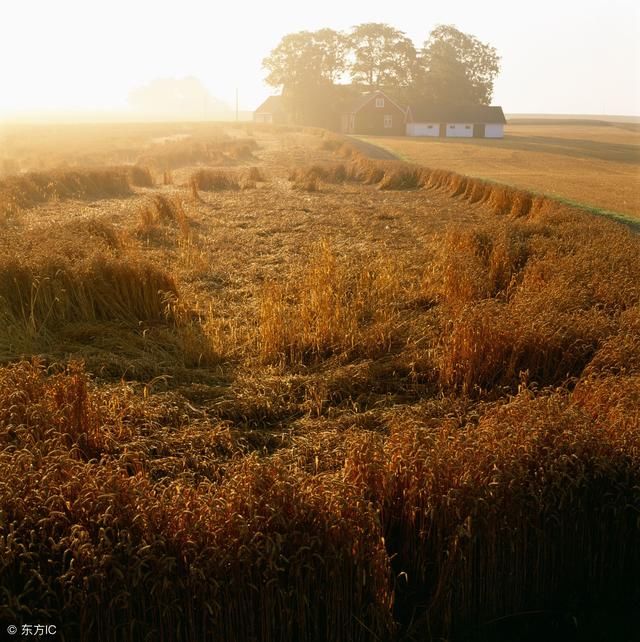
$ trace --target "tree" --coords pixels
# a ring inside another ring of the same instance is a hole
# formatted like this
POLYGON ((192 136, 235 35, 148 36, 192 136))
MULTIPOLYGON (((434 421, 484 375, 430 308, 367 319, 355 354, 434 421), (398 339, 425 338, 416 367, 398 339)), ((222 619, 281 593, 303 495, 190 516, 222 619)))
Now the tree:
POLYGON ((263 68, 268 72, 266 83, 282 91, 285 104, 294 122, 335 128, 345 104, 364 87, 368 89, 382 88, 404 103, 428 102, 446 104, 490 104, 493 90, 493 82, 499 70, 499 57, 493 47, 449 25, 440 25, 432 31, 419 55, 410 39, 402 32, 384 23, 365 23, 354 27, 348 36, 328 28, 313 32, 303 31, 286 35, 263 61, 263 68), (337 84, 345 75, 351 77, 352 87, 337 84))
POLYGON ((323 29, 316 32, 304 31, 284 36, 278 45, 263 61, 263 67, 269 72, 265 81, 273 87, 280 88, 288 110, 295 122, 327 127, 335 127, 334 100, 334 83, 345 73, 348 40, 342 33, 329 29, 323 29))
POLYGON ((212 96, 196 77, 187 77, 182 79, 168 78, 156 79, 146 85, 133 89, 129 94, 128 100, 132 108, 146 115, 162 118, 196 118, 200 119, 218 113, 229 111, 229 107, 212 96))
POLYGON ((493 82, 499 71, 500 58, 493 47, 480 41, 473 36, 462 32, 450 25, 439 25, 430 34, 422 51, 421 61, 423 84, 423 90, 430 101, 441 103, 459 103, 490 104, 493 92, 493 82))
POLYGON ((366 23, 354 27, 350 36, 353 61, 350 67, 350 74, 354 82, 363 84, 370 88, 389 87, 405 87, 411 84, 415 73, 416 57, 416 50, 411 40, 401 31, 382 23, 366 23))
POLYGON ((320 58, 320 72, 323 78, 334 83, 338 81, 347 70, 347 58, 350 42, 348 37, 345 34, 326 28, 313 33, 313 41, 319 52, 320 58))
POLYGON ((330 29, 323 29, 316 32, 304 31, 284 36, 278 45, 263 61, 263 67, 269 72, 266 81, 270 86, 290 89, 299 86, 317 85, 327 82, 334 83, 346 70, 346 60, 347 40, 344 35, 330 29))

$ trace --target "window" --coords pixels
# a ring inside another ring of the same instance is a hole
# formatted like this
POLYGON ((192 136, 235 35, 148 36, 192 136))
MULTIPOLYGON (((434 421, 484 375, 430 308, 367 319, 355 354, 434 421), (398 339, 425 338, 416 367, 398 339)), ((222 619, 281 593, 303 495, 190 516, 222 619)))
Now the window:
POLYGON ((392 115, 385 115, 384 118, 384 128, 391 128, 393 125, 393 120, 392 115))
POLYGON ((429 129, 433 129, 433 125, 428 125, 427 128, 429 129))
POLYGON ((451 129, 454 129, 455 127, 455 125, 449 125, 450 130, 451 129))
POLYGON ((471 126, 469 125, 465 125, 465 129, 469 130, 470 128, 471 130, 471 126))
POLYGON ((379 108, 384 108, 385 102, 383 97, 377 97, 376 100, 376 107, 379 108))

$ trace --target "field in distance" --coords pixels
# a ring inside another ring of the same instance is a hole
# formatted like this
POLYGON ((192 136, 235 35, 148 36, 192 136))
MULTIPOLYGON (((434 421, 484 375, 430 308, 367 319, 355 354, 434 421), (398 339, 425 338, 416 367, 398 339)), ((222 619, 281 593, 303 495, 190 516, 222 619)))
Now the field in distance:
POLYGON ((435 168, 442 168, 527 189, 635 218, 640 217, 640 125, 634 122, 570 118, 564 120, 528 117, 510 119, 503 140, 470 139, 438 139, 399 137, 369 137, 365 139, 396 154, 402 159, 435 168))

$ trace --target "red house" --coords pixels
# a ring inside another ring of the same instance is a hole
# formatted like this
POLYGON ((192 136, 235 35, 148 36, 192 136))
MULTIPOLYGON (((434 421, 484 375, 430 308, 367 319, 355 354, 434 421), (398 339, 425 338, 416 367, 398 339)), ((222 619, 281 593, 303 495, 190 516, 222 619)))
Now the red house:
POLYGON ((359 97, 351 103, 341 115, 341 132, 349 134, 376 135, 390 135, 401 136, 406 134, 407 109, 397 103, 381 90, 377 90, 359 97))

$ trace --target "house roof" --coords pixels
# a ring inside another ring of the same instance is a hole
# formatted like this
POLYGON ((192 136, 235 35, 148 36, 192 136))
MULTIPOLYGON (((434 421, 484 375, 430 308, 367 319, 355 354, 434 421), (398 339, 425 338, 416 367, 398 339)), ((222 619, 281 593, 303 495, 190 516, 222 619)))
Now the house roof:
POLYGON ((410 111, 410 122, 426 122, 439 123, 443 122, 501 124, 506 124, 506 120, 501 106, 470 105, 466 106, 452 106, 434 105, 432 106, 411 106, 410 111))
POLYGON ((274 96, 270 96, 254 111, 257 113, 272 113, 270 114, 281 112, 284 110, 283 101, 283 97, 279 95, 274 96))
POLYGON ((373 90, 375 91, 368 92, 354 99, 345 106, 344 113, 355 114, 366 105, 375 97, 379 95, 387 99, 401 111, 406 113, 406 108, 403 107, 381 90, 373 90))

